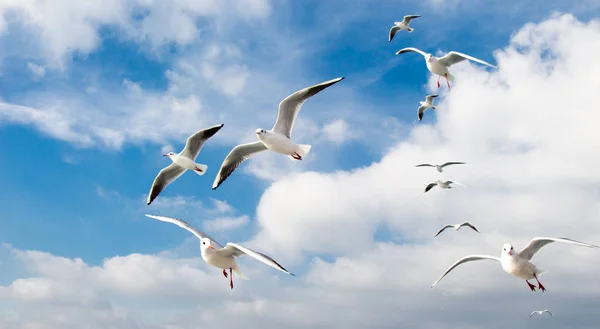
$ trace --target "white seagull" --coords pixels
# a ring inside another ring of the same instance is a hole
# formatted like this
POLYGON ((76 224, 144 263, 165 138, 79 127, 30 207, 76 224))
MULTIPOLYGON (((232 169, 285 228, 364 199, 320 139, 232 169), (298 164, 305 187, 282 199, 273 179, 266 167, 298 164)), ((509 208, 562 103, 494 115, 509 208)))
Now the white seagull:
POLYGON ((547 313, 551 315, 552 316, 554 315, 548 310, 544 310, 540 311, 533 311, 529 316, 530 319, 534 314, 538 313, 536 314, 542 315, 543 313, 547 313))
POLYGON ((233 283, 232 270, 238 277, 246 279, 245 275, 241 272, 234 257, 238 257, 243 255, 247 255, 285 273, 295 276, 284 268, 269 256, 242 246, 238 244, 229 242, 224 247, 215 240, 205 233, 198 230, 190 225, 186 222, 180 219, 162 216, 149 215, 147 213, 145 216, 162 221, 172 223, 187 230, 196 236, 200 241, 201 256, 205 262, 222 270, 223 274, 227 279, 228 275, 225 269, 229 269, 230 288, 233 289, 233 283))
POLYGON ((441 165, 435 164, 436 165, 430 164, 421 164, 415 166, 417 167, 432 167, 436 168, 439 173, 443 172, 443 168, 450 165, 462 164, 466 164, 466 162, 447 162, 441 165))
POLYGON ((149 206, 165 187, 174 181, 179 177, 187 170, 192 170, 199 175, 204 175, 208 167, 207 165, 195 163, 195 160, 206 141, 222 128, 224 124, 220 124, 197 132, 189 137, 183 150, 178 154, 171 152, 162 155, 167 156, 174 162, 160 171, 153 182, 147 200, 149 206))
POLYGON ((464 222, 460 224, 453 224, 455 225, 449 224, 440 229, 434 237, 436 237, 442 232, 446 229, 449 228, 453 227, 457 232, 461 227, 466 226, 471 228, 477 232, 480 233, 477 228, 467 221, 464 222))
POLYGON ((449 81, 454 81, 454 77, 450 73, 448 69, 450 66, 468 59, 494 68, 497 67, 484 61, 462 53, 451 51, 441 58, 438 58, 429 53, 425 53, 425 52, 413 47, 408 47, 400 50, 395 54, 398 55, 409 52, 417 52, 424 56, 428 70, 434 74, 438 75, 437 86, 440 87, 440 80, 441 76, 446 77, 448 88, 450 88, 449 81))
POLYGON ((507 243, 503 245, 503 249, 500 258, 487 255, 470 255, 462 258, 455 263, 431 286, 432 288, 445 276, 456 267, 461 264, 472 261, 487 259, 499 261, 504 271, 509 274, 525 280, 532 291, 535 291, 535 286, 527 281, 535 278, 538 284, 539 290, 546 291, 545 287, 539 282, 538 278, 544 271, 540 270, 530 261, 539 250, 544 246, 550 243, 557 242, 562 242, 592 248, 600 248, 600 247, 566 238, 559 238, 537 237, 532 239, 526 247, 518 253, 514 249, 512 245, 507 243))
POLYGON ((297 144, 291 140, 291 132, 295 121, 299 111, 304 102, 324 89, 344 79, 344 77, 339 77, 298 91, 287 97, 279 103, 279 110, 277 120, 274 126, 271 130, 257 129, 256 134, 259 140, 252 143, 238 145, 232 149, 225 159, 214 181, 212 189, 216 189, 241 163, 258 153, 269 149, 278 153, 288 155, 291 159, 300 160, 309 153, 311 145, 297 144))
POLYGON ((429 108, 436 109, 436 108, 433 104, 433 99, 439 96, 438 94, 432 94, 426 96, 426 100, 423 102, 422 100, 420 103, 421 106, 418 109, 418 120, 421 121, 425 111, 429 108))
POLYGON ((465 185, 462 184, 454 181, 446 181, 444 182, 440 180, 436 180, 436 181, 431 183, 426 186, 424 193, 428 192, 430 189, 437 185, 438 186, 441 188, 446 189, 450 189, 453 188, 449 185, 454 184, 465 186, 465 185))
POLYGON ((407 30, 408 33, 413 32, 414 29, 408 26, 413 19, 421 17, 421 15, 406 15, 401 22, 394 22, 394 24, 391 28, 389 32, 389 42, 391 42, 397 32, 404 30, 407 30))

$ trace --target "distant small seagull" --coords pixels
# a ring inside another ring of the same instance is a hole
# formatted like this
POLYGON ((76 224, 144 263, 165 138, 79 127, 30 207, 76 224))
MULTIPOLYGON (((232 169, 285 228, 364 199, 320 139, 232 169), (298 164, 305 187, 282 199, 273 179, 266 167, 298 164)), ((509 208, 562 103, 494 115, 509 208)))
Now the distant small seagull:
POLYGON ((436 109, 436 108, 433 104, 433 99, 439 96, 437 95, 439 94, 433 94, 431 95, 427 95, 426 98, 425 102, 421 101, 420 103, 421 105, 418 109, 418 120, 421 121, 425 111, 429 108, 436 109))
POLYGON ((396 33, 402 30, 407 30, 408 33, 413 32, 414 29, 408 26, 413 19, 421 17, 421 15, 406 15, 401 22, 394 22, 394 24, 391 28, 389 32, 389 42, 391 42, 394 37, 396 33))
POLYGON ((231 175, 236 168, 242 163, 257 153, 264 151, 268 149, 283 154, 288 155, 291 159, 300 160, 309 153, 311 145, 295 144, 291 139, 291 132, 299 111, 304 102, 326 88, 344 79, 344 77, 339 77, 298 91, 284 99, 279 105, 279 110, 277 120, 274 126, 271 130, 257 129, 256 134, 259 140, 252 143, 238 145, 232 149, 225 159, 214 181, 212 188, 213 190, 220 186, 227 177, 231 175))
POLYGON ((460 224, 453 224, 455 225, 449 224, 440 229, 434 237, 436 237, 442 232, 446 229, 449 228, 453 227, 457 232, 461 227, 466 226, 471 228, 477 232, 480 233, 477 229, 477 228, 467 221, 464 222, 460 224))
POLYGON ((541 311, 533 311, 529 316, 530 319, 534 314, 538 313, 536 314, 542 315, 543 313, 547 313, 551 315, 552 316, 554 315, 548 310, 545 310, 541 311))
POLYGON ((171 223, 185 229, 195 235, 200 241, 201 256, 208 264, 222 269, 223 274, 227 279, 228 275, 225 269, 229 269, 230 288, 233 289, 233 283, 232 270, 239 278, 248 279, 240 270, 234 257, 238 257, 243 255, 247 255, 285 273, 295 276, 280 265, 269 256, 242 246, 238 244, 229 242, 224 247, 215 240, 203 232, 198 230, 190 225, 186 222, 180 219, 162 216, 148 215, 147 213, 145 216, 162 221, 171 223))
POLYGON ((437 87, 440 88, 440 80, 441 76, 446 77, 448 88, 450 88, 449 81, 454 81, 454 77, 450 73, 448 69, 450 66, 468 59, 494 68, 497 67, 484 61, 462 53, 451 51, 441 58, 438 58, 429 53, 425 53, 425 52, 413 47, 408 47, 400 50, 395 54, 398 55, 409 52, 417 52, 424 56, 428 70, 432 73, 438 75, 437 87))
POLYGON ((178 154, 171 152, 162 155, 167 156, 172 160, 172 164, 162 169, 156 177, 151 187, 146 204, 150 205, 154 199, 158 196, 163 189, 178 178, 187 170, 192 170, 199 175, 204 175, 208 167, 207 165, 195 163, 195 160, 206 141, 222 128, 224 124, 220 124, 197 132, 189 137, 183 150, 178 154))
POLYGON ((443 189, 449 189, 453 188, 449 185, 451 184, 455 184, 465 186, 465 185, 459 183, 454 181, 446 181, 444 182, 440 180, 436 180, 436 181, 427 185, 425 189, 424 193, 428 192, 430 189, 437 185, 438 186, 443 189))
POLYGON ((416 167, 432 167, 436 168, 439 173, 443 172, 443 168, 450 165, 462 164, 466 164, 466 162, 447 162, 441 165, 435 164, 437 165, 429 164, 424 164, 416 165, 416 167))
POLYGON ((535 291, 535 286, 527 281, 535 278, 538 284, 539 290, 546 291, 545 287, 539 282, 538 278, 544 271, 540 270, 530 261, 539 250, 546 245, 555 242, 562 242, 592 248, 600 248, 600 247, 566 238, 537 237, 532 239, 526 247, 518 253, 514 249, 512 245, 507 243, 503 245, 503 249, 500 258, 487 255, 470 255, 462 258, 456 262, 451 266, 446 271, 431 287, 433 288, 442 278, 459 265, 467 262, 486 259, 494 260, 500 262, 502 267, 505 272, 512 275, 525 280, 532 292, 535 291))

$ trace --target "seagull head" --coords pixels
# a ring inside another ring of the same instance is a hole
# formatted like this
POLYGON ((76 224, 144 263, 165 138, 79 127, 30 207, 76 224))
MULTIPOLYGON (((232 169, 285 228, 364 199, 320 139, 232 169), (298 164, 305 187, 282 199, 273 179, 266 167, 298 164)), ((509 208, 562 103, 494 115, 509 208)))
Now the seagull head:
POLYGON ((257 135, 260 135, 265 133, 266 131, 262 129, 257 129, 256 132, 257 135))
POLYGON ((165 154, 162 155, 165 156, 169 156, 170 157, 175 155, 175 153, 173 152, 169 152, 165 154))
POLYGON ((503 245, 503 249, 502 253, 503 257, 505 254, 511 257, 514 255, 514 249, 512 245, 507 243, 503 245))
POLYGON ((428 52, 425 56, 424 55, 425 59, 427 62, 431 62, 433 58, 433 55, 429 53, 428 52))
POLYGON ((211 244, 211 243, 210 239, 206 238, 202 238, 201 241, 201 250, 204 251, 207 249, 214 249, 214 248, 211 244))

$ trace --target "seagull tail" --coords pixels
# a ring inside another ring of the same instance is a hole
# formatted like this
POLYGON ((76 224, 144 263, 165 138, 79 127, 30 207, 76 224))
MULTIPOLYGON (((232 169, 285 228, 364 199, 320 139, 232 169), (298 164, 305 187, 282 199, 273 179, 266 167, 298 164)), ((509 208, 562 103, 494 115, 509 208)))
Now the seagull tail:
POLYGON ((195 164, 195 167, 194 172, 201 176, 205 174, 208 167, 207 165, 201 164, 195 164))
POLYGON ((447 76, 448 81, 450 82, 454 82, 455 80, 455 78, 452 74, 448 73, 447 76))
POLYGON ((407 27, 407 32, 409 32, 409 33, 414 31, 414 29, 409 27, 407 27))
POLYGON ((541 269, 538 268, 536 273, 536 277, 537 275, 538 277, 543 275, 549 271, 541 269))
POLYGON ((299 147, 298 148, 296 152, 302 157, 306 156, 309 152, 311 148, 311 145, 301 144, 297 146, 299 147))
POLYGON ((234 269, 233 271, 236 275, 239 278, 245 280, 249 280, 249 278, 242 273, 239 269, 234 269))

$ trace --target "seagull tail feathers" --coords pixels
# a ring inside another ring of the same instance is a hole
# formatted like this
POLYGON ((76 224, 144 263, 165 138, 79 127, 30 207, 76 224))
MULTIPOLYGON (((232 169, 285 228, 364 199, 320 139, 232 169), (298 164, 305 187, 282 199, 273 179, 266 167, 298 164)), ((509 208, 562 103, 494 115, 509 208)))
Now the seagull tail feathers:
POLYGON ((205 174, 208 167, 207 165, 201 164, 195 164, 195 168, 194 172, 201 176, 205 174))
POLYGON ((297 146, 299 147, 298 148, 296 152, 301 156, 303 157, 307 155, 308 155, 309 152, 311 148, 311 145, 301 144, 297 146))
POLYGON ((409 27, 407 28, 407 32, 411 33, 412 31, 413 33, 414 29, 409 27))

